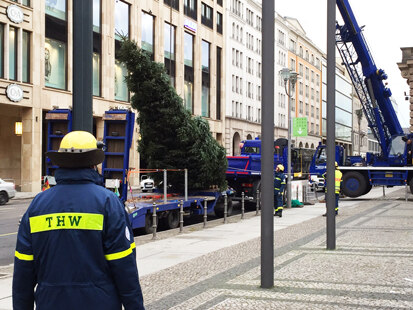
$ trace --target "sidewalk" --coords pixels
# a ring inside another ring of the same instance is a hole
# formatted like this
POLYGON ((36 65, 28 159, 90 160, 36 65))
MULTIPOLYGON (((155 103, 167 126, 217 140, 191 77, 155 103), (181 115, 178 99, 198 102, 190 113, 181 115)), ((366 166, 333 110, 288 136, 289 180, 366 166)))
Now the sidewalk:
MULTIPOLYGON (((161 240, 146 242, 151 236, 136 237, 139 271, 147 309, 364 309, 413 309, 413 209, 410 202, 404 202, 404 191, 397 189, 386 189, 386 198, 382 199, 382 189, 374 190, 360 200, 344 199, 340 201, 340 213, 337 218, 337 246, 335 251, 327 251, 325 245, 326 234, 325 227, 326 219, 320 215, 325 212, 325 203, 285 210, 282 218, 274 217, 275 261, 275 287, 271 289, 260 289, 260 218, 249 214, 250 218, 234 223, 215 226, 211 223, 207 229, 190 228, 183 234, 176 234, 161 240)), ((0 309, 11 309, 11 277, 2 278, 0 274, 0 309)))

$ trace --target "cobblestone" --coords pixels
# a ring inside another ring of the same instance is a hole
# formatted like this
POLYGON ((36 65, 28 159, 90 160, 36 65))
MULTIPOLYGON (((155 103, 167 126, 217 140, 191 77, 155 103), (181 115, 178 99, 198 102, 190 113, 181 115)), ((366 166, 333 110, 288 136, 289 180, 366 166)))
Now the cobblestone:
POLYGON ((326 232, 325 228, 326 218, 320 217, 277 231, 274 240, 275 251, 274 266, 275 286, 269 290, 260 288, 260 238, 222 249, 141 278, 147 309, 172 309, 176 310, 193 309, 212 309, 216 310, 243 309, 413 309, 413 209, 411 203, 397 200, 405 192, 399 190, 396 194, 387 195, 385 199, 357 201, 350 207, 340 209, 340 214, 337 218, 337 249, 332 251, 325 249, 326 232))

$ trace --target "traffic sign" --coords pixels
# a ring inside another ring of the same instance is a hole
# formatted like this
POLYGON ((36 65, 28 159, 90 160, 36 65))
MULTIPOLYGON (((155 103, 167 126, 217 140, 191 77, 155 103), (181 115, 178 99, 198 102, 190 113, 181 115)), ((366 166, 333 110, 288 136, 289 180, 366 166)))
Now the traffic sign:
POLYGON ((300 118, 293 118, 293 136, 296 137, 303 137, 308 135, 307 117, 302 117, 300 118))

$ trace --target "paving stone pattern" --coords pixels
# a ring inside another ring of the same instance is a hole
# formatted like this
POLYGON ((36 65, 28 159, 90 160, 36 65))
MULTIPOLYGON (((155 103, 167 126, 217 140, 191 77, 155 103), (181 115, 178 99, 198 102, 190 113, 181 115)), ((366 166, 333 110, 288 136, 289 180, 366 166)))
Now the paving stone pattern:
POLYGON ((397 201, 395 196, 384 199, 361 201, 352 207, 340 209, 336 227, 337 243, 336 250, 326 250, 326 218, 320 217, 277 231, 275 235, 274 287, 270 289, 260 289, 260 238, 255 239, 220 250, 141 278, 141 282, 144 294, 146 309, 172 309, 176 310, 195 309, 212 309, 216 310, 241 309, 413 309, 413 206, 411 202, 397 201))

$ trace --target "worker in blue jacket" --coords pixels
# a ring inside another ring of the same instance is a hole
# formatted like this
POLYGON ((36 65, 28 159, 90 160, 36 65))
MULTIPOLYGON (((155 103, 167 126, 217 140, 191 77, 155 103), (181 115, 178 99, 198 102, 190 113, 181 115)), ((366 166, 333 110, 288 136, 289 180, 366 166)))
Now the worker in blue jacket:
POLYGON ((280 164, 276 166, 276 170, 274 176, 274 205, 275 203, 274 211, 274 215, 277 216, 282 217, 283 205, 283 194, 286 182, 286 178, 284 173, 284 165, 280 164))
POLYGON ((48 152, 47 156, 60 168, 55 171, 57 185, 37 195, 22 218, 17 238, 13 282, 13 309, 17 310, 34 309, 34 302, 37 309, 81 310, 102 309, 114 310, 119 309, 144 309, 142 292, 140 287, 133 234, 127 215, 121 202, 115 194, 99 185, 101 176, 92 168, 104 160, 104 153, 96 139, 90 133, 82 131, 72 131, 63 138, 58 152, 48 152))

